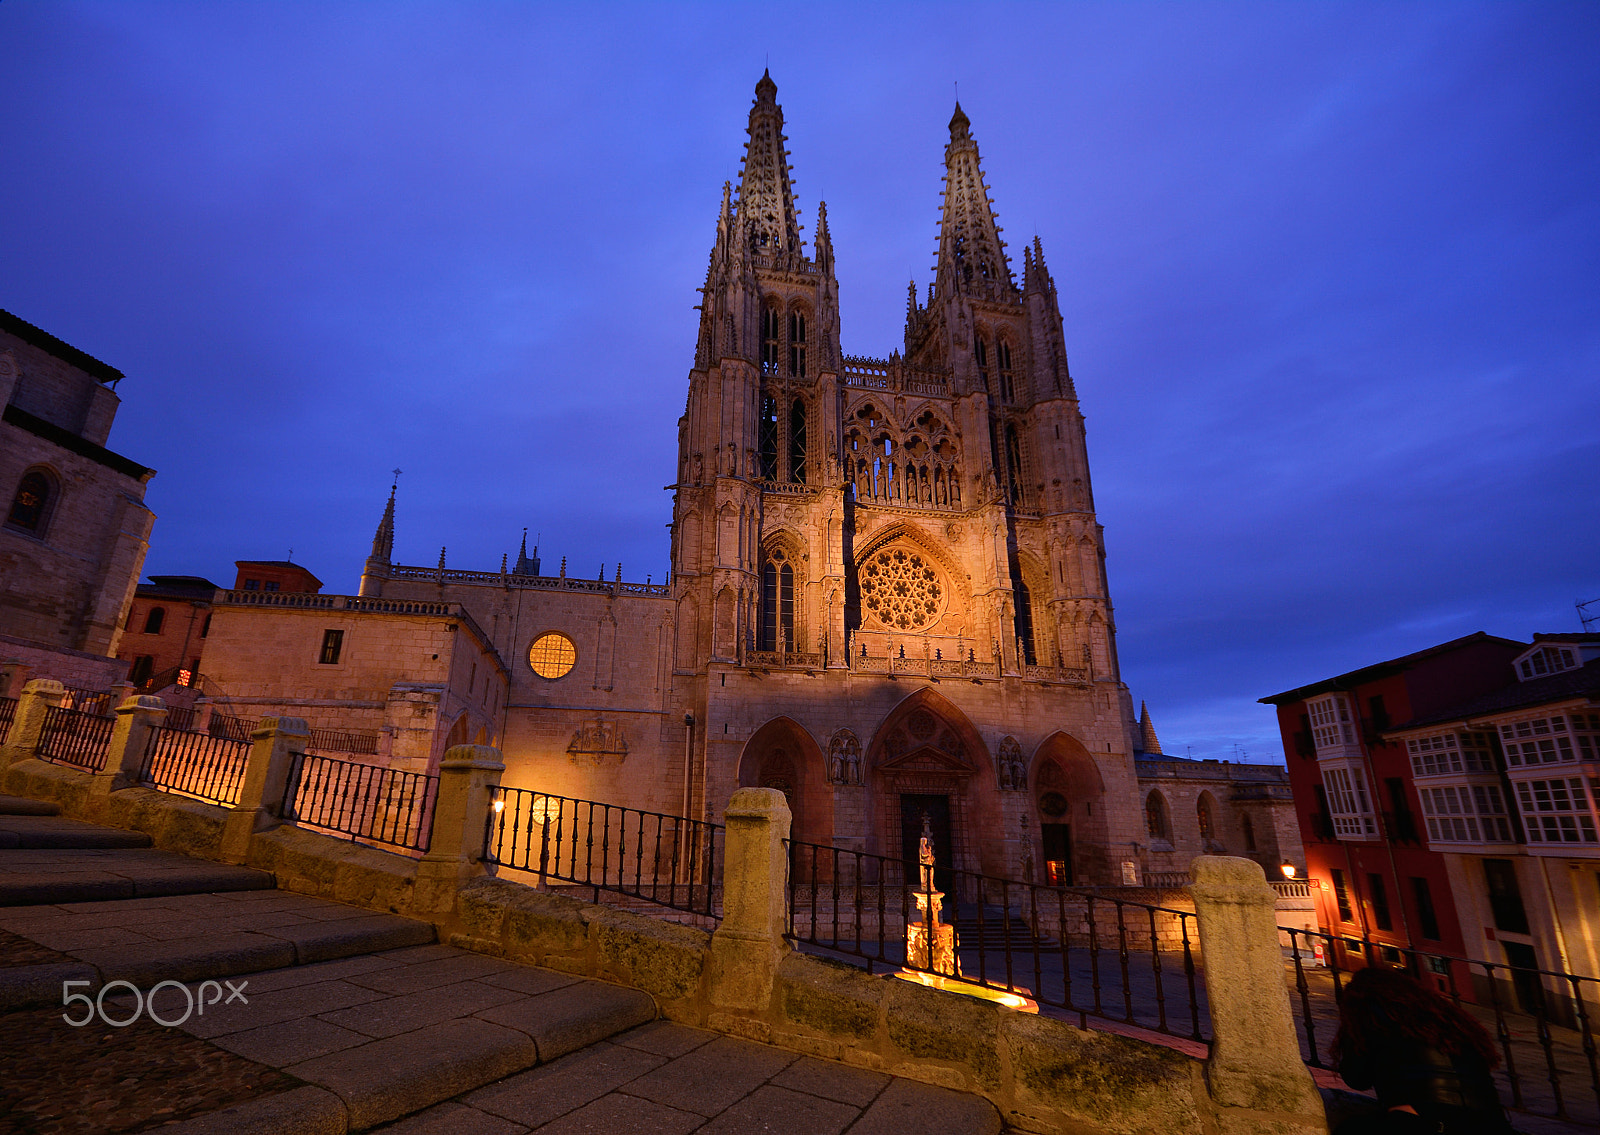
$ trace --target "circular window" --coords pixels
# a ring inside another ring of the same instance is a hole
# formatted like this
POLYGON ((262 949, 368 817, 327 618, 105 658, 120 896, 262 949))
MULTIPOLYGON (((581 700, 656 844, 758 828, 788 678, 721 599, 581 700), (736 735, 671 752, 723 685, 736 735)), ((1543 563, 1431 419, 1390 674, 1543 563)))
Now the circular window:
POLYGON ((935 621, 943 608, 945 595, 938 574, 924 555, 904 548, 895 548, 877 553, 861 567, 858 578, 862 606, 885 625, 905 630, 920 628, 935 621))
POLYGON ((553 680, 563 677, 573 669, 576 661, 576 650, 572 641, 563 634, 552 632, 543 635, 534 641, 529 650, 528 658, 530 666, 539 677, 553 680))
POLYGON ((1058 817, 1066 813, 1068 808, 1068 803, 1064 796, 1056 792, 1046 792, 1039 798, 1038 806, 1041 813, 1049 817, 1058 817))

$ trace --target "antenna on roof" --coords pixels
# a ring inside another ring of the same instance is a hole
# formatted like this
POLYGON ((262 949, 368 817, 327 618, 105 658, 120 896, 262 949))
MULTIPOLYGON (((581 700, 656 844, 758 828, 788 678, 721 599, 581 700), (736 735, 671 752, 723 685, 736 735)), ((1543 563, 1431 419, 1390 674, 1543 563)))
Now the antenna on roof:
POLYGON ((292 558, 293 550, 291 546, 288 550, 288 553, 286 562, 292 563, 292 558))
POLYGON ((1585 633, 1592 631, 1595 624, 1600 621, 1600 613, 1593 615, 1586 614, 1587 609, 1600 603, 1600 597, 1584 602, 1574 602, 1582 626, 1585 633))

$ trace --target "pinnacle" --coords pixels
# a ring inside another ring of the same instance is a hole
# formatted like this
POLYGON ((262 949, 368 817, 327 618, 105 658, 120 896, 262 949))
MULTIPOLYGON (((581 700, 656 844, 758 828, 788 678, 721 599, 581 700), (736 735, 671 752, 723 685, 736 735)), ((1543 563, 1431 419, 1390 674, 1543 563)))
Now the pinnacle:
POLYGON ((775 82, 770 78, 770 69, 764 69, 763 76, 756 86, 755 91, 758 102, 775 103, 777 88, 775 82))
POLYGON ((966 139, 970 125, 970 120, 963 111, 958 100, 955 105, 954 113, 950 121, 949 126, 952 141, 958 141, 966 139))

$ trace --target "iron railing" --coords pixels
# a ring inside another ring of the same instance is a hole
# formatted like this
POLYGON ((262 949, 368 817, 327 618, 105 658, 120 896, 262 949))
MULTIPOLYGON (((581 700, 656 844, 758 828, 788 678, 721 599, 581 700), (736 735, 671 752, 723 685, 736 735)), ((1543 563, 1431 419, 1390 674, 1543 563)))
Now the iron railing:
POLYGON ((513 870, 539 874, 541 882, 552 879, 593 888, 597 902, 601 890, 713 919, 720 917, 722 856, 726 828, 720 824, 508 787, 493 788, 484 846, 484 860, 513 870))
POLYGON ((167 725, 151 731, 150 742, 141 769, 140 782, 160 790, 230 807, 236 804, 244 779, 252 743, 183 730, 167 725))
POLYGON ((114 718, 63 707, 49 707, 35 751, 35 756, 48 761, 70 765, 92 772, 100 772, 103 768, 115 722, 114 718))
POLYGON ((1596 1056, 1595 1017, 1600 1014, 1600 978, 1436 954, 1369 939, 1284 927, 1293 967, 1293 995, 1301 1033, 1302 1056, 1312 1067, 1325 1067, 1323 1057, 1338 1025, 1338 1004, 1351 969, 1367 964, 1395 964, 1481 1021, 1496 1041, 1502 1060, 1494 1075, 1510 1108, 1594 1126, 1600 1124, 1600 1056, 1596 1056))
POLYGON ((376 754, 378 750, 378 733, 374 731, 347 731, 315 728, 310 731, 310 737, 307 746, 308 750, 319 752, 330 751, 367 754, 376 754))
POLYGON ((1195 952, 1198 944, 1195 912, 1160 907, 1099 892, 1016 881, 942 866, 923 882, 898 858, 786 840, 790 861, 788 938, 867 967, 932 974, 931 955, 907 957, 906 924, 922 920, 918 905, 929 905, 932 892, 944 892, 942 921, 955 925, 958 972, 945 979, 1028 998, 1058 1014, 1076 1014, 1084 1027, 1091 1016, 1196 1041, 1207 1041, 1208 1015, 1195 952))
POLYGON ((302 826, 407 851, 426 852, 431 844, 432 820, 439 776, 356 763, 308 753, 295 753, 287 780, 282 813, 285 819, 302 826))
POLYGON ((10 726, 14 718, 18 702, 18 698, 0 697, 0 742, 3 742, 8 734, 10 726))
POLYGON ((251 735, 258 726, 258 721, 213 712, 208 728, 209 733, 213 736, 225 738, 229 740, 247 742, 251 740, 251 735))
POLYGON ((97 716, 111 716, 116 707, 113 703, 113 693, 109 691, 95 691, 77 687, 65 686, 67 708, 97 716))

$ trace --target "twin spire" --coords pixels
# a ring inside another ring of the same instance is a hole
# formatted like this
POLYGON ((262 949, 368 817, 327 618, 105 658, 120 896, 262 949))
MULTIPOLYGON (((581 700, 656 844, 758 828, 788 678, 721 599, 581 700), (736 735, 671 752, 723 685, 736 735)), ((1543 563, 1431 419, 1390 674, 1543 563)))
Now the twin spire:
MULTIPOLYGON (((947 167, 936 272, 937 295, 960 293, 979 298, 1016 301, 1018 294, 980 165, 978 148, 970 133, 970 121, 958 103, 949 124, 950 140, 945 153, 947 167)), ((749 119, 747 144, 736 197, 726 184, 718 227, 718 247, 731 248, 738 237, 753 254, 801 256, 802 245, 781 108, 776 100, 777 86, 766 70, 756 87, 749 119)), ((825 205, 820 205, 816 235, 817 263, 832 261, 832 248, 827 228, 825 205)), ((1037 248, 1030 262, 1043 263, 1037 248)))

